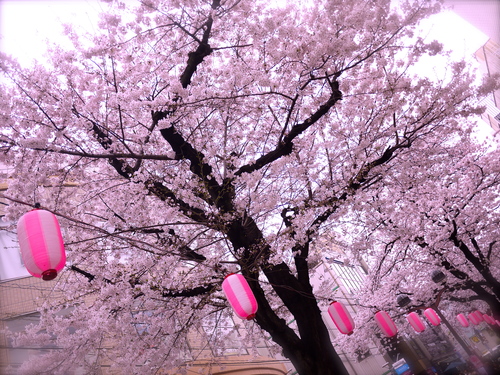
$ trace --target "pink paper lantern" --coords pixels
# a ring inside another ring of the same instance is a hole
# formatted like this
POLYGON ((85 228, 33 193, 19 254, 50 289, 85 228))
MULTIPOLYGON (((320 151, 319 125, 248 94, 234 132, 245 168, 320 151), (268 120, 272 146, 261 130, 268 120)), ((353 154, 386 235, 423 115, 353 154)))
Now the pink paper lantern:
POLYGON ((437 326, 441 323, 441 319, 440 318, 434 309, 430 308, 429 308, 424 311, 424 314, 433 326, 437 326))
POLYGON ((231 306, 235 312, 240 318, 250 320, 254 318, 257 311, 258 307, 255 297, 248 283, 243 275, 239 274, 228 274, 222 284, 222 288, 231 306))
POLYGON ((468 317, 470 321, 473 325, 478 325, 480 322, 478 318, 475 313, 470 313, 469 312, 468 317))
POLYGON ((477 309, 474 313, 478 319, 479 322, 483 322, 484 321, 483 314, 478 310, 477 309))
POLYGON ((464 314, 461 313, 457 315, 457 319, 462 326, 464 327, 468 327, 469 325, 469 323, 467 319, 464 314))
POLYGON ((55 278, 58 272, 64 267, 66 260, 64 245, 58 221, 55 215, 48 211, 40 209, 35 209, 23 215, 19 220, 17 227, 17 236, 24 265, 30 274, 44 280, 51 280, 55 278))
POLYGON ((350 314, 345 307, 341 302, 334 301, 330 304, 328 308, 328 312, 331 318, 340 332, 344 334, 351 335, 355 327, 353 320, 350 314))
POLYGON ((495 319, 494 319, 490 316, 486 314, 483 314, 484 321, 490 325, 494 325, 495 323, 495 319))
POLYGON ((423 332, 425 330, 425 326, 420 318, 416 312, 412 312, 407 315, 407 319, 410 324, 417 333, 423 332))
POLYGON ((396 335, 398 331, 396 325, 385 311, 378 311, 375 315, 375 320, 377 324, 383 333, 388 337, 392 337, 396 335))

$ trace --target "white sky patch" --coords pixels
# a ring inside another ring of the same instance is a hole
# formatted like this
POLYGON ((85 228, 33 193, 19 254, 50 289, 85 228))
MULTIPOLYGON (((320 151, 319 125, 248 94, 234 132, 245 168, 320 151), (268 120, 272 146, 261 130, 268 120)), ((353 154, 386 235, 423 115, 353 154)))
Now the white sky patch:
MULTIPOLYGON (((70 23, 87 32, 97 31, 98 14, 106 5, 97 0, 0 0, 0 50, 17 58, 24 64, 43 57, 47 42, 59 42, 64 43, 65 39, 62 32, 62 24, 70 23)), ((457 15, 450 11, 446 11, 423 22, 430 39, 437 39, 445 45, 447 49, 453 50, 453 58, 469 58, 483 44, 488 40, 487 36, 457 15)))
MULTIPOLYGON (((16 58, 23 66, 29 66, 36 60, 43 62, 47 49, 47 44, 55 43, 70 46, 69 42, 63 34, 63 24, 68 23, 74 25, 75 29, 91 33, 97 32, 98 15, 107 6, 98 0, 0 0, 0 50, 16 58)), ((422 36, 429 42, 435 39, 444 44, 444 48, 451 51, 451 58, 455 60, 464 59, 477 66, 473 53, 487 42, 488 37, 476 28, 452 11, 445 11, 422 22, 422 36)), ((433 63, 425 66, 425 74, 432 78, 440 78, 444 75, 445 60, 441 63, 433 63)))
POLYGON ((432 16, 428 19, 423 21, 423 27, 429 30, 429 37, 435 39, 444 44, 446 50, 452 50, 452 57, 455 59, 463 58, 468 59, 483 45, 488 41, 489 37, 452 11, 448 10, 432 16))
MULTIPOLYGON (((479 64, 474 55, 476 51, 488 41, 488 36, 483 33, 452 11, 445 11, 435 15, 423 21, 419 28, 417 35, 424 38, 425 42, 429 43, 436 40, 443 45, 443 49, 449 53, 449 57, 443 56, 424 56, 418 64, 414 67, 417 71, 419 75, 423 75, 434 80, 440 81, 446 76, 448 65, 450 61, 459 61, 463 59, 473 66, 474 69, 479 69, 479 64)), ((481 79, 482 74, 478 72, 478 79, 481 79)))
POLYGON ((35 60, 42 60, 47 50, 47 43, 54 43, 62 44, 69 43, 63 34, 63 24, 70 23, 83 30, 92 33, 97 30, 98 15, 105 5, 98 0, 53 0, 49 1, 41 0, 0 0, 0 51, 16 57, 24 66, 29 65, 35 60))
MULTIPOLYGON (((61 39, 62 31, 62 23, 71 23, 88 31, 96 30, 97 16, 105 4, 98 0, 0 0, 0 50, 10 53, 14 56, 31 59, 45 51, 44 44, 45 40, 54 41, 61 39)), ((471 54, 480 47, 480 43, 484 44, 488 37, 463 19, 451 11, 446 11, 434 16, 424 22, 432 37, 437 38, 457 55, 463 57, 471 54)))
MULTIPOLYGON (((449 51, 451 60, 458 61, 463 59, 472 65, 478 72, 477 77, 478 81, 482 80, 483 74, 479 70, 479 63, 475 57, 475 52, 487 42, 490 37, 449 9, 427 19, 422 22, 423 37, 429 42, 436 40, 443 44, 444 50, 449 51)), ((496 146, 497 142, 493 140, 494 130, 478 116, 471 119, 476 122, 475 130, 473 136, 480 142, 485 142, 491 146, 496 146)), ((424 59, 423 63, 430 62, 425 67, 425 74, 432 79, 441 79, 446 73, 446 58, 441 61, 434 58, 424 59)))

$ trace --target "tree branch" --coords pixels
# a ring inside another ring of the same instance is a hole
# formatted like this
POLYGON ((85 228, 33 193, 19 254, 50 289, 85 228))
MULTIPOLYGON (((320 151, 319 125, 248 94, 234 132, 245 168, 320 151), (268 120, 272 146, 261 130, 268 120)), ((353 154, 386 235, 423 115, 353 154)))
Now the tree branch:
MULTIPOLYGON (((198 46, 196 50, 188 53, 188 59, 187 64, 182 74, 181 73, 180 81, 183 88, 187 88, 190 84, 193 76, 196 71, 198 66, 203 62, 204 58, 211 54, 213 51, 208 41, 210 36, 211 30, 213 24, 213 20, 210 15, 208 19, 203 26, 204 30, 203 35, 201 40, 193 36, 194 39, 198 41, 198 46)), ((214 10, 220 7, 220 0, 213 0, 211 7, 214 10)))
POLYGON ((24 147, 36 151, 41 151, 51 153, 56 153, 65 155, 69 155, 92 159, 100 159, 121 158, 125 159, 146 160, 154 160, 165 161, 176 160, 166 155, 147 155, 131 153, 124 153, 102 154, 98 154, 61 149, 39 148, 34 148, 24 147))
POLYGON ((169 297, 173 298, 182 297, 193 297, 211 293, 218 288, 219 284, 208 284, 206 285, 197 287, 189 289, 181 290, 168 290, 166 289, 162 291, 162 297, 169 297))
MULTIPOLYGON (((213 291, 219 287, 219 283, 213 283, 200 286, 189 289, 180 290, 164 289, 161 290, 162 294, 162 297, 170 297, 174 298, 179 297, 193 297, 213 292, 213 291)), ((70 269, 84 276, 91 282, 95 279, 95 275, 83 270, 76 266, 72 265, 70 269)), ((135 279, 131 279, 130 284, 132 288, 138 285, 142 284, 139 280, 135 279)), ((104 278, 105 283, 110 284, 114 284, 111 280, 104 278)), ((158 290, 158 288, 154 286, 149 286, 153 290, 158 290)), ((143 293, 138 293, 140 294, 134 297, 137 298, 143 295, 143 293)))
POLYGON ((208 224, 210 220, 202 209, 197 208, 193 207, 187 203, 177 197, 173 191, 168 188, 158 181, 149 180, 144 183, 148 191, 156 196, 163 201, 170 201, 174 204, 180 209, 182 213, 191 219, 199 223, 208 224))
POLYGON ((293 126, 288 134, 278 144, 275 149, 257 159, 254 163, 245 165, 239 168, 234 175, 238 176, 244 173, 251 173, 262 168, 278 159, 291 153, 293 149, 293 140, 314 124, 329 112, 329 111, 338 101, 342 99, 342 93, 335 84, 332 88, 332 93, 326 102, 317 109, 315 113, 314 113, 303 122, 293 126))
MULTIPOLYGON (((171 126, 160 130, 161 135, 170 145, 175 153, 175 159, 180 160, 184 159, 190 161, 190 169, 192 173, 198 177, 206 188, 209 197, 204 196, 200 196, 208 203, 217 207, 224 212, 232 212, 234 209, 232 200, 235 193, 234 191, 233 180, 229 178, 225 178, 221 186, 212 175, 212 168, 208 163, 204 162, 204 154, 196 149, 180 135, 172 124, 171 126)), ((170 114, 165 112, 152 112, 153 123, 157 123, 160 120, 165 118, 170 114)))

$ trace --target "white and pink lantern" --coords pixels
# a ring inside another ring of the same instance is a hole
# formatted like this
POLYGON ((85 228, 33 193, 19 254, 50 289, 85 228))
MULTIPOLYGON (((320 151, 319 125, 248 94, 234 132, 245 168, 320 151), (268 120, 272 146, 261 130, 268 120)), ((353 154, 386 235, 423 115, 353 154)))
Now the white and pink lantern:
POLYGON ((469 325, 469 323, 465 315, 461 313, 457 315, 457 319, 462 326, 464 327, 468 327, 469 325))
POLYGON ((351 335, 355 327, 353 320, 349 312, 341 302, 335 301, 330 304, 328 308, 328 312, 330 316, 337 328, 340 332, 347 335, 351 335))
POLYGON ((427 308, 424 312, 424 314, 429 321, 433 326, 437 326, 441 323, 441 319, 440 318, 434 309, 430 308, 427 308))
POLYGON ((480 321, 475 313, 470 313, 469 312, 468 317, 470 321, 473 325, 477 325, 480 324, 480 321))
POLYGON ((375 315, 375 320, 378 326, 384 334, 388 337, 392 337, 396 335, 398 331, 398 330, 395 324, 388 314, 384 311, 378 311, 375 315))
POLYGON ((484 321, 483 314, 478 310, 477 309, 474 313, 477 318, 479 322, 483 322, 484 321))
POLYGON ((258 307, 255 297, 248 283, 243 275, 239 274, 229 274, 224 280, 222 284, 222 289, 235 313, 242 319, 250 320, 254 318, 257 311, 258 307))
POLYGON ((24 265, 30 274, 44 280, 50 280, 54 279, 59 271, 63 269, 66 261, 65 250, 60 228, 58 221, 55 215, 48 211, 41 209, 35 209, 24 214, 19 220, 17 226, 17 236, 24 265))
POLYGON ((494 325, 495 323, 495 319, 492 319, 494 318, 486 314, 483 314, 484 321, 490 325, 494 325))
POLYGON ((425 330, 425 326, 424 324, 416 312, 411 312, 407 315, 407 319, 409 323, 417 333, 423 332, 425 330))

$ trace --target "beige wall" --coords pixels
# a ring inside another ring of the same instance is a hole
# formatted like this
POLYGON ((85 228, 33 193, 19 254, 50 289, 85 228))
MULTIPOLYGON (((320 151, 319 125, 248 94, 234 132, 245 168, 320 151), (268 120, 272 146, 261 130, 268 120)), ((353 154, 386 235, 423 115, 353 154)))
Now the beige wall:
POLYGON ((10 319, 10 318, 35 312, 42 302, 44 298, 46 298, 52 294, 52 289, 51 287, 55 281, 44 281, 38 278, 32 277, 26 277, 2 282, 0 284, 0 320, 10 319))
MULTIPOLYGON (((239 356, 231 356, 229 357, 206 360, 202 360, 188 363, 185 368, 187 371, 186 375, 283 375, 287 374, 287 370, 283 363, 271 358, 265 357, 239 356)), ((162 375, 173 375, 177 374, 179 370, 174 370, 162 373, 162 375)))
MULTIPOLYGON (((53 282, 47 282, 37 278, 31 277, 23 277, 25 278, 13 279, 0 283, 0 331, 6 327, 6 323, 11 319, 35 312, 40 303, 51 294, 51 286, 53 282)), ((8 343, 4 335, 0 335, 0 374, 3 374, 6 366, 10 363, 8 343)))

